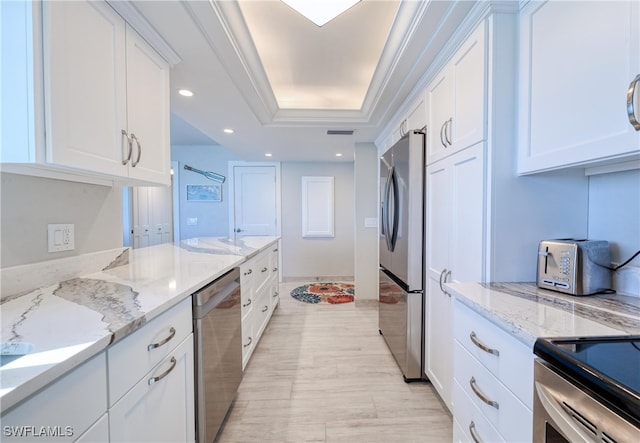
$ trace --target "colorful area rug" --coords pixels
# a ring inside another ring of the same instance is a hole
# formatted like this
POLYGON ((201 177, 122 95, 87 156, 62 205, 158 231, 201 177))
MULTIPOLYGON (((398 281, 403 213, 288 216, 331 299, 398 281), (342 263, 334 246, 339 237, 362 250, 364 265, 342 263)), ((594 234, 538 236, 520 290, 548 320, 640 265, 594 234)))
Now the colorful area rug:
POLYGON ((296 288, 291 291, 291 296, 295 299, 302 302, 313 304, 325 303, 334 304, 353 302, 355 297, 355 289, 353 284, 336 282, 323 282, 304 285, 296 288))

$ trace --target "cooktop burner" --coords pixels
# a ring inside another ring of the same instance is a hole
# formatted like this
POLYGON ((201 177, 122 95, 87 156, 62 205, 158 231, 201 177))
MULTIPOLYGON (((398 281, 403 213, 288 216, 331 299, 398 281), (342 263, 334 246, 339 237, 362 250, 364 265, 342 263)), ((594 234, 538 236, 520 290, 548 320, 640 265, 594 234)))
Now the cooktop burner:
POLYGON ((571 378, 592 394, 636 423, 640 423, 640 336, 617 336, 615 337, 553 338, 547 339, 539 338, 534 345, 534 353, 546 361, 559 371, 571 378))

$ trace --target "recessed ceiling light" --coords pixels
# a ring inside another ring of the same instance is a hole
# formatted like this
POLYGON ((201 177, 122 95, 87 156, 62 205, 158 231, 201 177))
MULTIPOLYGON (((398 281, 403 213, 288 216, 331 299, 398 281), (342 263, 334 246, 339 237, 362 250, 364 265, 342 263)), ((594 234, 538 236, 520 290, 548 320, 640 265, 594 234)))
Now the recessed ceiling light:
POLYGON ((268 157, 272 157, 272 153, 265 153, 265 156, 268 157))
POLYGON ((336 157, 340 157, 344 154, 340 153, 336 153, 336 155, 335 153, 336 157))
POLYGON ((293 9, 317 25, 322 26, 347 10, 356 4, 360 2, 360 0, 343 0, 319 1, 297 0, 281 0, 286 4, 293 9))
POLYGON ((222 131, 225 133, 229 134, 233 134, 234 132, 234 130, 230 128, 226 128, 222 131))
POLYGON ((181 95, 187 97, 191 97, 195 94, 190 90, 186 89, 181 89, 177 92, 181 95))

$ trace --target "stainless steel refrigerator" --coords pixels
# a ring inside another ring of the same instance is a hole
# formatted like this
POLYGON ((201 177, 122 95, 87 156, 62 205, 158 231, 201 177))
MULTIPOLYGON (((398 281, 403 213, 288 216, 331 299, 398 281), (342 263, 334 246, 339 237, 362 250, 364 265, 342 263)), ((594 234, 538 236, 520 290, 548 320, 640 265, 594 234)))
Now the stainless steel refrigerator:
POLYGON ((425 169, 425 133, 418 131, 410 131, 381 157, 380 170, 381 204, 379 260, 379 331, 384 338, 399 366, 406 381, 423 380, 423 350, 424 258, 423 252, 425 169))

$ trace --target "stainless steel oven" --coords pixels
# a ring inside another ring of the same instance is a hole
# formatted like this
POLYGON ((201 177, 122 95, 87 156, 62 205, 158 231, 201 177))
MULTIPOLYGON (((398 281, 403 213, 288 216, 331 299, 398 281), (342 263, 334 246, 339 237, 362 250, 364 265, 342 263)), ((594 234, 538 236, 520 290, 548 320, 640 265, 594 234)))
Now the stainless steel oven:
POLYGON ((539 357, 534 364, 533 442, 602 442, 607 443, 640 442, 640 397, 637 384, 640 379, 640 337, 599 338, 537 340, 534 351, 539 357))

